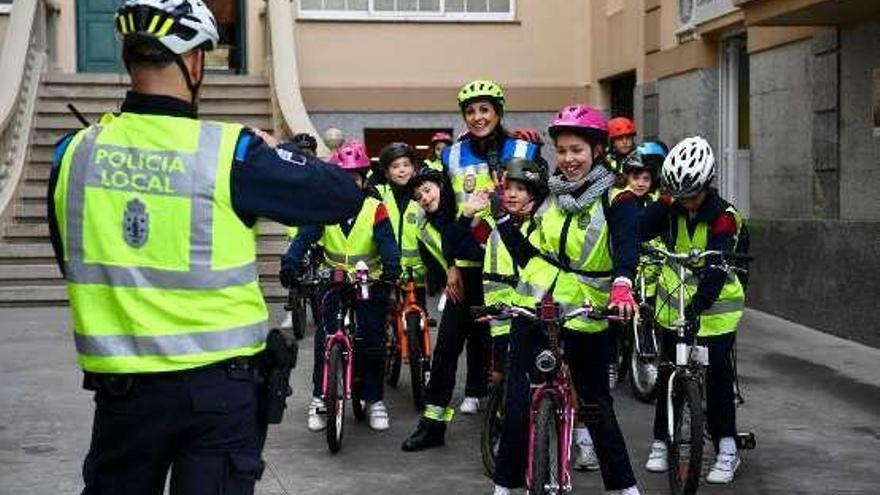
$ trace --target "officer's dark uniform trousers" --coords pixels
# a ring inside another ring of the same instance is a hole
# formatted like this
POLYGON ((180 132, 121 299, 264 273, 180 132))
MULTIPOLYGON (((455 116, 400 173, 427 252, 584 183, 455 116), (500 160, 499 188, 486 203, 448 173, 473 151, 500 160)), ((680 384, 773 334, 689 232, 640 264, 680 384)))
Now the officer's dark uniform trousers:
POLYGON ((239 358, 197 369, 175 372, 135 375, 120 375, 116 378, 86 374, 86 388, 95 389, 96 406, 90 450, 84 464, 85 495, 161 495, 170 465, 170 494, 175 495, 248 495, 254 493, 254 482, 262 473, 261 451, 266 429, 258 417, 258 371, 251 358, 239 358))

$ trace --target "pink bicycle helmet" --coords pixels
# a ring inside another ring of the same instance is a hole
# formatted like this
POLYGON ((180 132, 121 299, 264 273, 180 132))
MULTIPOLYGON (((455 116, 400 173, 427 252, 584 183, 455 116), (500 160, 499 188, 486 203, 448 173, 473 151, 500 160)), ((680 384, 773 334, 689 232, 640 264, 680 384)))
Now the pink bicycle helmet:
POLYGON ((335 150, 328 161, 346 170, 362 170, 370 167, 370 160, 365 145, 361 142, 354 139, 346 141, 335 150))
POLYGON ((564 131, 568 131, 583 135, 598 141, 604 142, 607 138, 608 134, 608 128, 607 121, 602 111, 594 107, 580 104, 567 106, 560 110, 548 128, 549 133, 554 140, 558 135, 564 131))
POLYGON ((452 137, 449 133, 443 132, 437 132, 432 135, 431 142, 432 144, 440 142, 446 142, 452 145, 453 141, 452 137))

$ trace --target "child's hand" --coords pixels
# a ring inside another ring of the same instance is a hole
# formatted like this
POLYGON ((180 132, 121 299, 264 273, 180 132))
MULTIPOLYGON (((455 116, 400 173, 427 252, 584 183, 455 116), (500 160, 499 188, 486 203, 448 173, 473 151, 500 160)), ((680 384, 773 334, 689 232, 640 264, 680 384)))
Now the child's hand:
POLYGON ((462 214, 467 217, 471 218, 478 212, 485 210, 489 205, 489 191, 482 190, 484 191, 479 191, 471 195, 463 208, 462 214))
POLYGON ((261 138, 270 148, 275 148, 279 145, 279 141, 272 135, 268 133, 261 129, 254 127, 248 127, 248 129, 257 136, 261 138))

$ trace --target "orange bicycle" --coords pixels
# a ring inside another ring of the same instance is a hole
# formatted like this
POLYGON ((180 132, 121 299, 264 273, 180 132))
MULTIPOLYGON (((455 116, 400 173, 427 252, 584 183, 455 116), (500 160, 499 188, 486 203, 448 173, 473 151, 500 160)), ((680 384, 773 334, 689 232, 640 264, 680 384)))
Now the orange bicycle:
POLYGON ((419 267, 406 267, 404 276, 396 295, 396 302, 391 311, 386 329, 386 346, 387 351, 386 366, 386 384, 396 388, 403 363, 409 365, 414 405, 419 412, 425 408, 424 392, 430 376, 431 356, 430 326, 431 322, 425 309, 418 301, 416 279, 413 271, 419 267))

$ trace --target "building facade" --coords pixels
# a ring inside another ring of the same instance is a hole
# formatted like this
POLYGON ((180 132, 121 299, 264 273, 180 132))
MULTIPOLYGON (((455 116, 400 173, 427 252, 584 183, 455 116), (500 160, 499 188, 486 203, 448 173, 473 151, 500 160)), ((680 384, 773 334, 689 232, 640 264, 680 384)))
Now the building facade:
MULTIPOLYGON (((435 129, 460 131, 464 128, 454 100, 460 84, 475 78, 492 78, 503 84, 508 96, 507 126, 544 129, 553 112, 571 102, 588 102, 636 120, 642 138, 659 138, 671 145, 687 135, 701 134, 713 144, 719 164, 718 189, 750 219, 752 251, 757 257, 749 293, 751 306, 836 334, 880 347, 880 315, 871 311, 873 295, 880 293, 880 193, 880 1, 870 0, 294 0, 292 19, 300 89, 309 117, 317 129, 341 128, 346 135, 368 139, 373 153, 397 131, 422 130, 421 139, 435 129)), ((55 72, 119 71, 116 41, 112 34, 112 11, 121 0, 58 0, 55 72)), ((268 63, 265 2, 256 0, 211 0, 221 26, 222 46, 208 64, 219 72, 265 75, 268 63)), ((0 1, 0 33, 4 30, 9 1, 0 1)))

